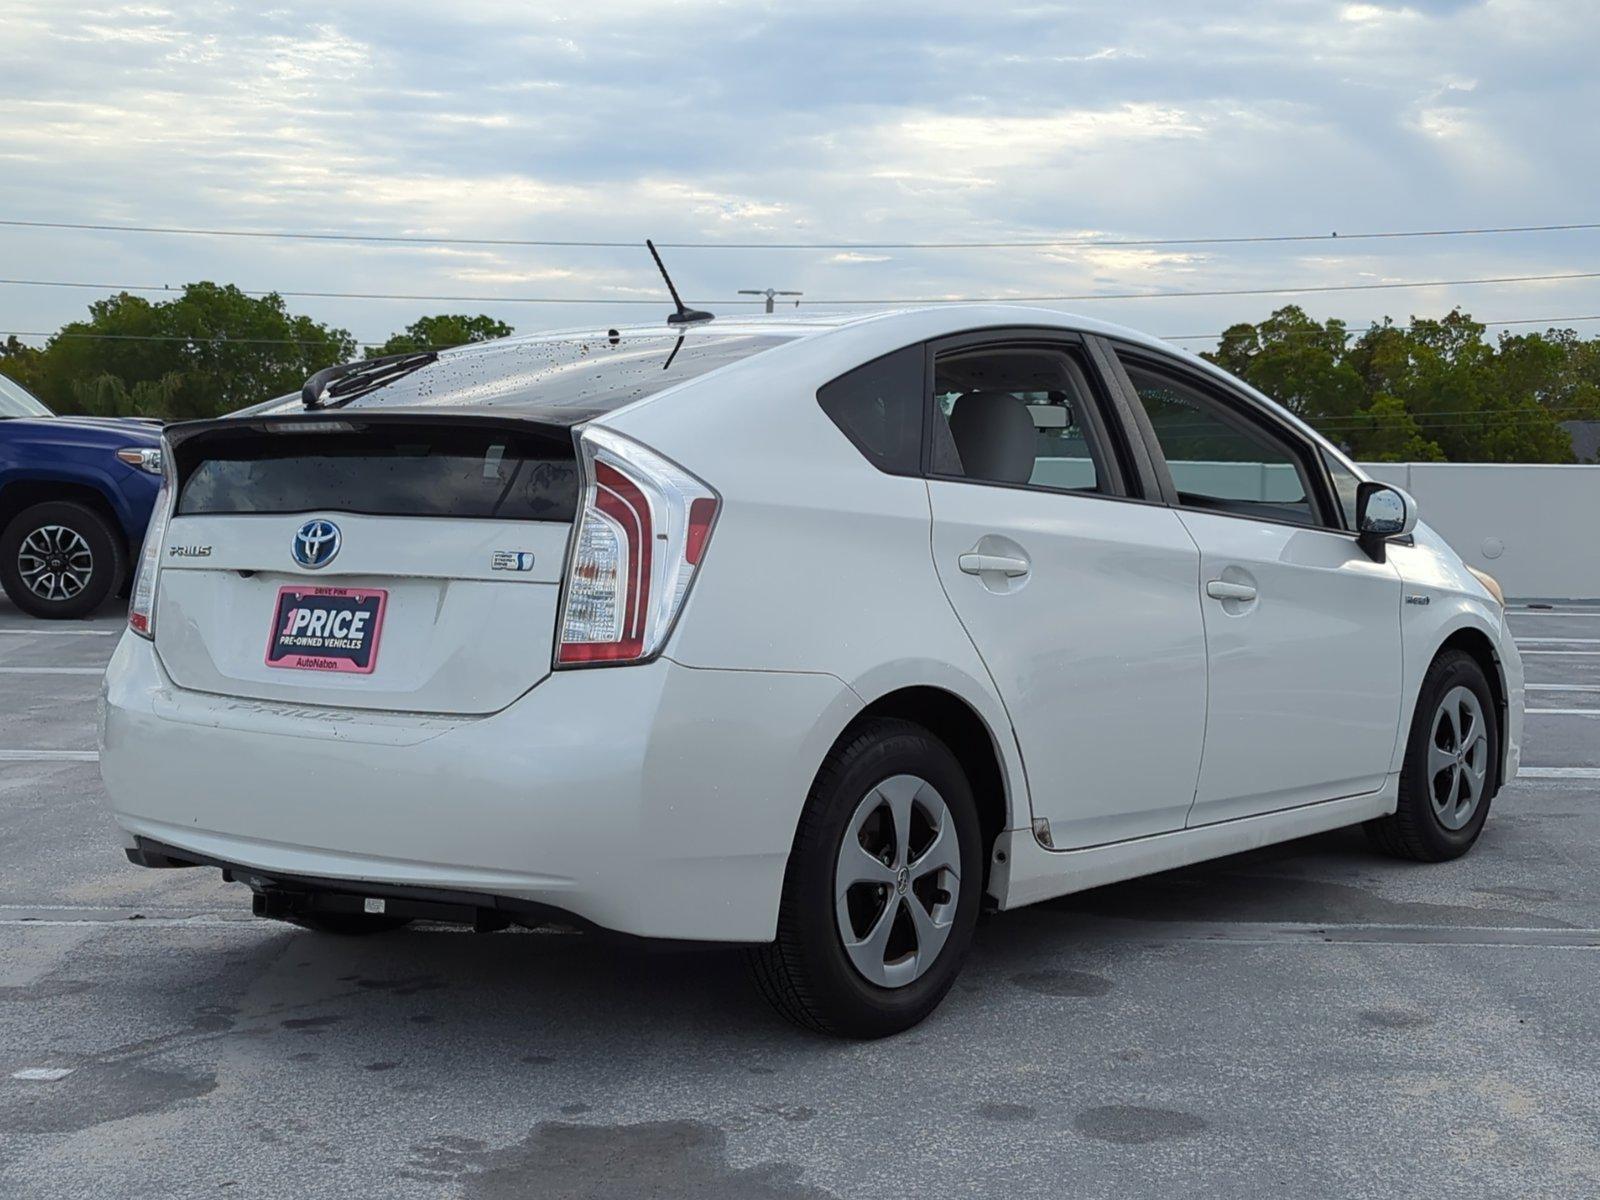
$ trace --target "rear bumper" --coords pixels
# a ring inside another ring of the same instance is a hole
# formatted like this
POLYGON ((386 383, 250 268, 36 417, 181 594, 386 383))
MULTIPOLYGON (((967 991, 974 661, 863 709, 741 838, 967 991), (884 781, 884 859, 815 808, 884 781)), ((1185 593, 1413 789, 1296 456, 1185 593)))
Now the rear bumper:
POLYGON ((860 701, 832 675, 696 670, 663 660, 641 667, 556 673, 506 709, 481 719, 378 713, 243 700, 177 689, 167 677, 150 642, 128 633, 108 666, 102 709, 101 767, 115 818, 132 846, 138 837, 204 861, 285 876, 495 897, 556 909, 603 928, 646 937, 743 942, 770 940, 794 827, 817 764, 860 701))

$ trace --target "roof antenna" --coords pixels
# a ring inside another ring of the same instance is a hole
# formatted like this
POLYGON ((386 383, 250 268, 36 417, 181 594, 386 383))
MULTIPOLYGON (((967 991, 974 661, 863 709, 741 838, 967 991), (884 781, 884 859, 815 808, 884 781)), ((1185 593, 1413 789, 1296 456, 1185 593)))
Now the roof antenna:
POLYGON ((667 321, 668 325, 684 325, 713 320, 714 314, 704 311, 687 308, 682 301, 651 239, 646 239, 646 244, 667 286, 677 310, 668 316, 667 321))

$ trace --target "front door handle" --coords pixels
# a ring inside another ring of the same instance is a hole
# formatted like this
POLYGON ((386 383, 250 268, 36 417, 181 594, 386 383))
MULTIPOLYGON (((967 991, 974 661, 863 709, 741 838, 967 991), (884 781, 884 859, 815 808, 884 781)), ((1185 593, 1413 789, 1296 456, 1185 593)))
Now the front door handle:
POLYGON ((960 570, 966 573, 976 575, 991 571, 1000 573, 1009 578, 1019 577, 1028 574, 1030 566, 1027 560, 1010 556, 974 553, 964 553, 959 556, 958 563, 960 570))
POLYGON ((1251 601, 1257 598, 1257 589, 1252 585, 1220 580, 1209 581, 1206 585, 1206 592, 1209 597, 1219 600, 1251 601))

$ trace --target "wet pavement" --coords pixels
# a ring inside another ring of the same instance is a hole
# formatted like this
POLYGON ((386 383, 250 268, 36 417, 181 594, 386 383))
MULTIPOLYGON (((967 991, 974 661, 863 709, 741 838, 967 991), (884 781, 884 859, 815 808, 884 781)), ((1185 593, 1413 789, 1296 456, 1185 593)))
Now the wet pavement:
POLYGON ((1358 831, 1342 831, 985 919, 969 966, 941 1011, 911 1034, 868 1045, 827 1041, 796 1031, 765 1010, 729 951, 654 952, 570 934, 413 929, 359 941, 333 939, 249 918, 248 893, 208 871, 147 871, 126 864, 102 807, 93 731, 98 675, 121 629, 118 614, 66 626, 29 621, 0 600, 0 1195, 8 1197, 784 1197, 1576 1197, 1600 1191, 1600 607, 1514 613, 1531 685, 1525 763, 1537 770, 1502 794, 1476 851, 1450 865, 1401 864, 1370 853, 1358 831))

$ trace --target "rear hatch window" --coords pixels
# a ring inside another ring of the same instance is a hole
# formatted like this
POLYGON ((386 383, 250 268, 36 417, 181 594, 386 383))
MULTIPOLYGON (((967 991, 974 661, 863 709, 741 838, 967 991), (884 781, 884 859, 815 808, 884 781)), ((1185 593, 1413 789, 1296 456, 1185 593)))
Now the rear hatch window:
POLYGON ((576 501, 578 470, 570 435, 561 430, 551 435, 472 425, 363 423, 360 429, 328 422, 329 432, 262 432, 262 427, 206 437, 202 457, 191 456, 185 465, 176 512, 180 516, 295 513, 330 510, 374 515, 571 522, 576 501))

